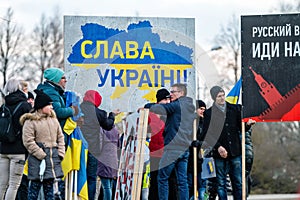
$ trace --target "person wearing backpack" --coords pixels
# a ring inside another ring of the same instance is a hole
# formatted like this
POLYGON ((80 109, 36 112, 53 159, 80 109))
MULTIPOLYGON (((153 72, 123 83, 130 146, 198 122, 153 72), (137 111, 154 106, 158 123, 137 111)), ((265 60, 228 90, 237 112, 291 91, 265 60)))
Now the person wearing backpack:
POLYGON ((23 146, 22 135, 22 127, 19 121, 20 117, 24 114, 29 112, 33 107, 27 102, 27 98, 24 92, 21 91, 21 85, 19 80, 15 79, 9 79, 4 88, 5 99, 5 103, 1 106, 0 110, 3 109, 4 104, 9 109, 12 114, 15 109, 17 109, 12 117, 12 123, 13 129, 16 134, 15 141, 10 142, 0 141, 0 168, 2 172, 0 174, 0 199, 10 200, 15 199, 17 192, 19 186, 21 181, 25 159, 26 148, 23 146))

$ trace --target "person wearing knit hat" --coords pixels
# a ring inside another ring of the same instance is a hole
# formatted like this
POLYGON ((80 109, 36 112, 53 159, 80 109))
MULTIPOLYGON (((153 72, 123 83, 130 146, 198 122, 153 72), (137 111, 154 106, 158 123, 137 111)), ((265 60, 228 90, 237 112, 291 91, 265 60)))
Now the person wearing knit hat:
MULTIPOLYGON (((150 154, 150 170, 151 168, 150 177, 150 182, 149 195, 148 200, 154 200, 159 199, 158 194, 158 183, 157 179, 159 166, 159 163, 163 154, 164 145, 164 141, 163 134, 165 126, 166 114, 162 108, 162 113, 157 113, 151 112, 151 107, 156 104, 163 104, 170 103, 170 93, 167 89, 163 88, 156 91, 156 97, 157 103, 148 103, 144 105, 144 108, 150 109, 148 120, 148 126, 151 133, 151 139, 149 144, 150 154)), ((176 184, 176 177, 171 176, 169 180, 169 185, 173 192, 173 190, 176 184)), ((176 196, 176 193, 173 193, 171 199, 178 199, 173 197, 173 195, 176 196)))
POLYGON ((44 72, 44 77, 45 79, 53 82, 58 84, 62 77, 63 77, 64 73, 64 71, 58 68, 52 67, 54 68, 47 68, 44 72))
POLYGON ((34 89, 36 90, 33 91, 37 94, 36 96, 34 108, 36 110, 42 109, 44 107, 48 105, 51 105, 52 103, 52 99, 46 94, 41 90, 34 89))
MULTIPOLYGON (((204 113, 206 109, 206 103, 201 100, 196 100, 196 104, 197 124, 198 124, 197 131, 197 137, 196 135, 197 140, 193 142, 189 149, 190 153, 188 160, 188 174, 189 194, 189 199, 192 199, 193 195, 194 188, 193 179, 194 170, 193 151, 193 147, 197 147, 197 152, 201 152, 200 149, 200 145, 196 145, 199 144, 201 140, 201 136, 203 128, 204 118, 204 113)), ((199 195, 199 199, 204 199, 204 195, 206 190, 207 183, 207 179, 202 179, 201 175, 203 158, 198 157, 197 155, 197 180, 198 186, 197 184, 198 189, 197 190, 199 195)))
MULTIPOLYGON (((42 83, 40 83, 37 87, 38 90, 41 90, 51 98, 53 103, 52 105, 56 115, 61 125, 62 130, 64 126, 67 118, 75 116, 78 114, 78 107, 74 105, 67 107, 66 106, 64 90, 65 89, 66 79, 64 75, 64 71, 58 68, 47 68, 44 73, 44 77, 46 80, 42 83)), ((66 138, 69 137, 67 136, 69 135, 65 134, 66 138)), ((67 138, 65 141, 66 144, 67 140, 67 138)))
POLYGON ((159 89, 156 94, 157 103, 158 103, 162 100, 171 98, 170 97, 170 93, 167 89, 163 88, 161 89, 159 89))
MULTIPOLYGON (((242 148, 240 136, 242 131, 242 118, 241 105, 231 104, 225 101, 225 91, 219 86, 215 86, 210 89, 211 96, 214 101, 213 105, 205 111, 205 114, 202 134, 203 143, 212 148, 212 155, 214 159, 216 168, 216 181, 218 185, 217 189, 218 193, 219 199, 227 199, 227 190, 226 186, 227 180, 227 175, 229 174, 233 190, 232 194, 234 199, 242 199, 242 152, 242 148)), ((245 131, 248 131, 255 122, 254 120, 249 120, 246 124, 245 131)))
MULTIPOLYGON (((78 106, 76 105, 66 106, 65 98, 65 88, 67 81, 65 76, 64 75, 64 71, 58 68, 49 68, 47 69, 46 69, 43 75, 45 79, 45 81, 37 86, 37 89, 41 90, 51 98, 53 103, 52 102, 53 109, 55 113, 63 131, 65 139, 65 143, 66 145, 69 137, 70 137, 63 129, 66 122, 68 118, 73 117, 78 115, 79 111, 78 106)), ((55 193, 56 198, 62 198, 61 195, 65 194, 64 185, 64 181, 60 180, 59 182, 58 180, 58 188, 59 188, 56 194, 55 193)))
POLYGON ((202 107, 206 108, 206 106, 205 102, 204 102, 201 100, 196 100, 196 107, 197 109, 202 107))
MULTIPOLYGON (((148 103, 144 105, 144 108, 150 109, 151 107, 157 103, 159 104, 163 103, 162 104, 170 103, 170 93, 167 89, 163 88, 158 90, 157 89, 156 96, 156 103, 148 103)), ((159 113, 162 114, 164 113, 159 113)))
POLYGON ((52 102, 51 98, 42 91, 38 90, 33 90, 36 94, 36 101, 33 112, 24 114, 20 119, 20 123, 23 127, 23 133, 22 138, 23 144, 28 153, 27 163, 28 161, 28 171, 27 178, 30 182, 28 189, 28 199, 38 199, 40 188, 43 186, 44 199, 54 199, 54 195, 53 186, 57 179, 63 178, 64 175, 61 164, 65 154, 65 147, 64 136, 58 120, 52 108, 51 102, 52 102), (45 169, 42 172, 41 169, 45 169))
POLYGON ((151 107, 151 111, 158 114, 163 110, 164 110, 167 116, 164 132, 163 134, 164 138, 164 150, 163 154, 159 163, 159 170, 157 179, 158 181, 158 191, 159 199, 166 199, 170 198, 170 193, 174 193, 173 191, 171 192, 168 186, 169 179, 174 169, 177 173, 177 182, 180 187, 178 187, 178 194, 179 199, 188 199, 189 195, 188 185, 187 180, 187 168, 189 153, 187 150, 192 142, 193 128, 193 124, 195 117, 195 108, 194 103, 192 98, 187 96, 187 85, 183 83, 176 83, 171 86, 170 91, 171 102, 166 104, 156 104, 151 107))
POLYGON ((210 89, 210 93, 213 100, 215 101, 218 94, 218 93, 223 92, 225 95, 225 91, 219 86, 214 86, 210 89))

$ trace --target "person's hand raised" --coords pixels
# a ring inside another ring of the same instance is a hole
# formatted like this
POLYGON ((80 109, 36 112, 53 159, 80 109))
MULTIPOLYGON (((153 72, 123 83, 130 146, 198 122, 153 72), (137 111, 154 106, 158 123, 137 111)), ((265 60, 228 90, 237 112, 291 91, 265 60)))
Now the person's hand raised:
POLYGON ((119 109, 114 110, 112 112, 116 115, 120 114, 121 113, 119 109))

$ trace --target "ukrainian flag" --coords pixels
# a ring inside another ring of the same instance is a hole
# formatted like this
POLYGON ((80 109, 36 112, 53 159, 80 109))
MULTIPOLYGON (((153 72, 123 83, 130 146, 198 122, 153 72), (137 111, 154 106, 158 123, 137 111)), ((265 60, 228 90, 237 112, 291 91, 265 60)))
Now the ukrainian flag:
POLYGON ((82 141, 80 137, 76 131, 76 122, 74 125, 73 121, 74 122, 70 117, 66 122, 64 129, 69 135, 67 143, 67 148, 64 159, 63 160, 61 164, 62 165, 62 169, 64 173, 64 179, 68 174, 68 173, 72 171, 73 170, 79 170, 80 168, 80 159, 82 145, 82 141), (75 124, 75 128, 74 126, 75 124), (73 126, 73 130, 72 128, 73 126))
POLYGON ((238 104, 240 94, 242 83, 241 79, 242 81, 241 77, 238 81, 230 91, 227 96, 226 99, 226 101, 232 104, 238 104))
MULTIPOLYGON (((82 137, 82 145, 80 155, 80 167, 78 173, 77 190, 77 194, 83 199, 89 200, 88 199, 88 195, 87 176, 87 172, 86 174, 87 166, 88 148, 88 146, 86 140, 82 137)), ((81 129, 77 128, 74 130, 79 133, 78 134, 82 136, 81 129)))
MULTIPOLYGON (((87 159, 88 145, 82 134, 81 130, 74 121, 74 119, 78 119, 82 114, 80 109, 78 115, 74 117, 68 118, 64 127, 64 131, 69 135, 67 143, 67 148, 65 156, 62 162, 62 167, 65 177, 73 170, 77 171, 77 185, 77 189, 76 194, 83 199, 88 200, 87 174, 86 173, 87 163, 87 159)), ((79 99, 74 92, 69 92, 69 90, 66 94, 66 106, 76 105, 80 106, 79 105, 79 99)))

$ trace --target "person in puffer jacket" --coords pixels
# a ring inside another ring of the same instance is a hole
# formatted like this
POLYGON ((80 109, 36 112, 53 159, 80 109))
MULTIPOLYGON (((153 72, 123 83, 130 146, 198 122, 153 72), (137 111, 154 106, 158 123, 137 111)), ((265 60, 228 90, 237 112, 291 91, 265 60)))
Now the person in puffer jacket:
POLYGON ((52 108, 51 98, 42 91, 38 90, 34 90, 37 95, 33 112, 22 115, 19 122, 23 125, 23 143, 29 154, 28 159, 28 177, 29 183, 28 196, 28 200, 34 200, 38 199, 39 192, 42 185, 43 185, 45 199, 54 199, 53 186, 55 179, 63 177, 63 172, 61 166, 61 162, 65 154, 65 149, 64 136, 60 125, 52 108))

